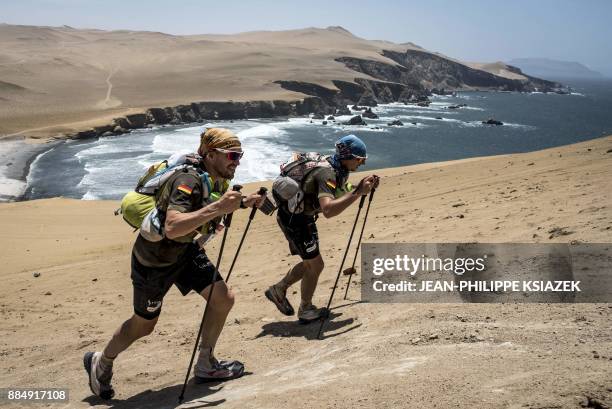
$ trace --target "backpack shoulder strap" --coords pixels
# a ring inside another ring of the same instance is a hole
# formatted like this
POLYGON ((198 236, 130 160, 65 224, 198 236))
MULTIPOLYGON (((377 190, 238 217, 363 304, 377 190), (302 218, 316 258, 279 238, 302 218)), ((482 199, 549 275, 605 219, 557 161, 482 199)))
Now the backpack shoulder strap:
MULTIPOLYGON (((316 164, 313 166, 307 169, 306 170, 299 184, 301 190, 303 187, 303 185, 306 179, 311 173, 317 169, 318 169, 326 167, 330 167, 331 169, 331 165, 327 160, 328 156, 320 155, 319 156, 316 160, 316 164)), ((315 162, 315 160, 311 160, 311 162, 315 162)), ((337 171, 336 173, 336 179, 337 177, 337 171)))
MULTIPOLYGON (((199 181, 203 181, 196 169, 190 166, 178 169, 171 175, 167 178, 157 192, 155 196, 157 209, 165 215, 169 201, 170 194, 169 190, 172 185, 178 176, 186 174, 194 178, 199 181)), ((203 189, 207 188, 203 182, 203 189)))

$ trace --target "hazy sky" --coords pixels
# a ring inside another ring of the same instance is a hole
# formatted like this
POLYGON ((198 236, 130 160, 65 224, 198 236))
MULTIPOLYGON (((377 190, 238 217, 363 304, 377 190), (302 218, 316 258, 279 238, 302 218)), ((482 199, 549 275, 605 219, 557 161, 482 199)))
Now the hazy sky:
POLYGON ((312 27, 342 26, 358 36, 369 39, 381 39, 396 42, 413 42, 427 49, 468 61, 505 61, 521 57, 540 57, 579 62, 612 77, 612 0, 560 0, 502 1, 488 0, 352 1, 250 1, 220 0, 214 2, 201 0, 168 1, 154 0, 142 1, 120 0, 0 0, 0 23, 59 26, 64 24, 79 28, 122 29, 158 31, 174 34, 232 33, 257 30, 279 30, 312 27))

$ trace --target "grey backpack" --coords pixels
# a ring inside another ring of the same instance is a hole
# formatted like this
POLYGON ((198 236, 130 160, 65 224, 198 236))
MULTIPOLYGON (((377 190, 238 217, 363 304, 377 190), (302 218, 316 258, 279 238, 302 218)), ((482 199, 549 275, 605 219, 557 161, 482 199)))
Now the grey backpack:
POLYGON ((308 174, 316 168, 321 167, 332 167, 328 160, 329 156, 324 155, 314 152, 301 153, 299 152, 294 152, 289 160, 281 165, 281 170, 280 174, 273 183, 272 189, 275 197, 278 201, 285 202, 289 211, 295 214, 303 212, 304 208, 304 193, 302 189, 303 182, 308 174))

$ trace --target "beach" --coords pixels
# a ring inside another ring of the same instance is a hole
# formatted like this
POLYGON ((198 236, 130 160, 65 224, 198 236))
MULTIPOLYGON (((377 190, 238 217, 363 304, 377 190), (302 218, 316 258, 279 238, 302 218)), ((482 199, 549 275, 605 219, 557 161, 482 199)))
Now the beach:
POLYGON ((27 179, 32 162, 42 153, 49 150, 54 146, 53 142, 46 143, 30 140, 26 140, 22 137, 15 137, 0 141, 0 157, 3 163, 0 167, 0 202, 18 200, 22 197, 27 187, 27 179))
MULTIPOLYGON (((221 358, 239 359, 246 364, 246 377, 219 385, 189 385, 184 408, 222 404, 227 408, 394 407, 572 408, 610 401, 612 346, 609 304, 372 304, 359 302, 360 273, 354 278, 347 301, 340 300, 346 280, 343 276, 322 341, 316 339, 317 326, 299 326, 294 318, 282 316, 262 293, 298 260, 291 256, 274 218, 257 213, 230 282, 237 299, 215 352, 221 358)), ((132 314, 129 259, 136 233, 114 213, 118 201, 89 201, 55 198, 0 204, 2 262, 1 349, 4 370, 0 375, 0 385, 70 388, 70 407, 108 406, 91 396, 82 364, 83 352, 102 349, 118 325, 132 314)), ((375 170, 383 178, 371 207, 364 243, 506 242, 529 243, 607 243, 612 236, 612 135, 584 142, 537 151, 375 170)), ((137 342, 114 363, 115 407, 136 408, 175 407, 203 309, 201 298, 193 294, 184 298, 173 288, 164 300, 164 309, 153 335, 137 342)), ((335 219, 318 221, 323 259, 327 262, 314 299, 316 305, 326 304, 356 211, 355 205, 335 219)), ((234 218, 220 271, 226 272, 249 212, 238 211, 234 218)), ((215 260, 220 242, 217 238, 206 251, 215 260)), ((299 289, 293 286, 287 295, 294 305, 298 303, 299 289)), ((248 184, 243 191, 253 192, 261 185, 270 187, 270 182, 248 184)), ((350 178, 358 182, 360 173, 350 178)))

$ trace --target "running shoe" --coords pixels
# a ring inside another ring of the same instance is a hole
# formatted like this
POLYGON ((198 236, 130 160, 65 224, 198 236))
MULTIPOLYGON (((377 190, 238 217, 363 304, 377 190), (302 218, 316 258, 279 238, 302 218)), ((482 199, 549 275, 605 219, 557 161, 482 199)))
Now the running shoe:
POLYGON ((286 290, 281 290, 277 285, 273 285, 265 291, 265 295, 270 301, 274 303, 277 308, 281 313, 285 315, 290 316, 296 314, 293 308, 286 297, 286 290))
POLYGON ((93 394, 105 400, 112 399, 114 395, 114 391, 111 384, 111 379, 113 374, 111 368, 98 377, 97 374, 97 370, 99 361, 102 356, 102 352, 87 352, 84 356, 83 361, 86 372, 87 371, 89 382, 89 386, 93 394))
POLYGON ((204 383, 225 381, 241 377, 244 373, 244 364, 238 361, 221 361, 214 363, 212 368, 208 369, 196 366, 194 371, 195 377, 195 383, 199 384, 204 383))
POLYGON ((327 318, 329 315, 329 310, 326 308, 318 308, 311 304, 304 307, 300 306, 298 313, 298 318, 301 324, 307 324, 312 322, 327 318))

